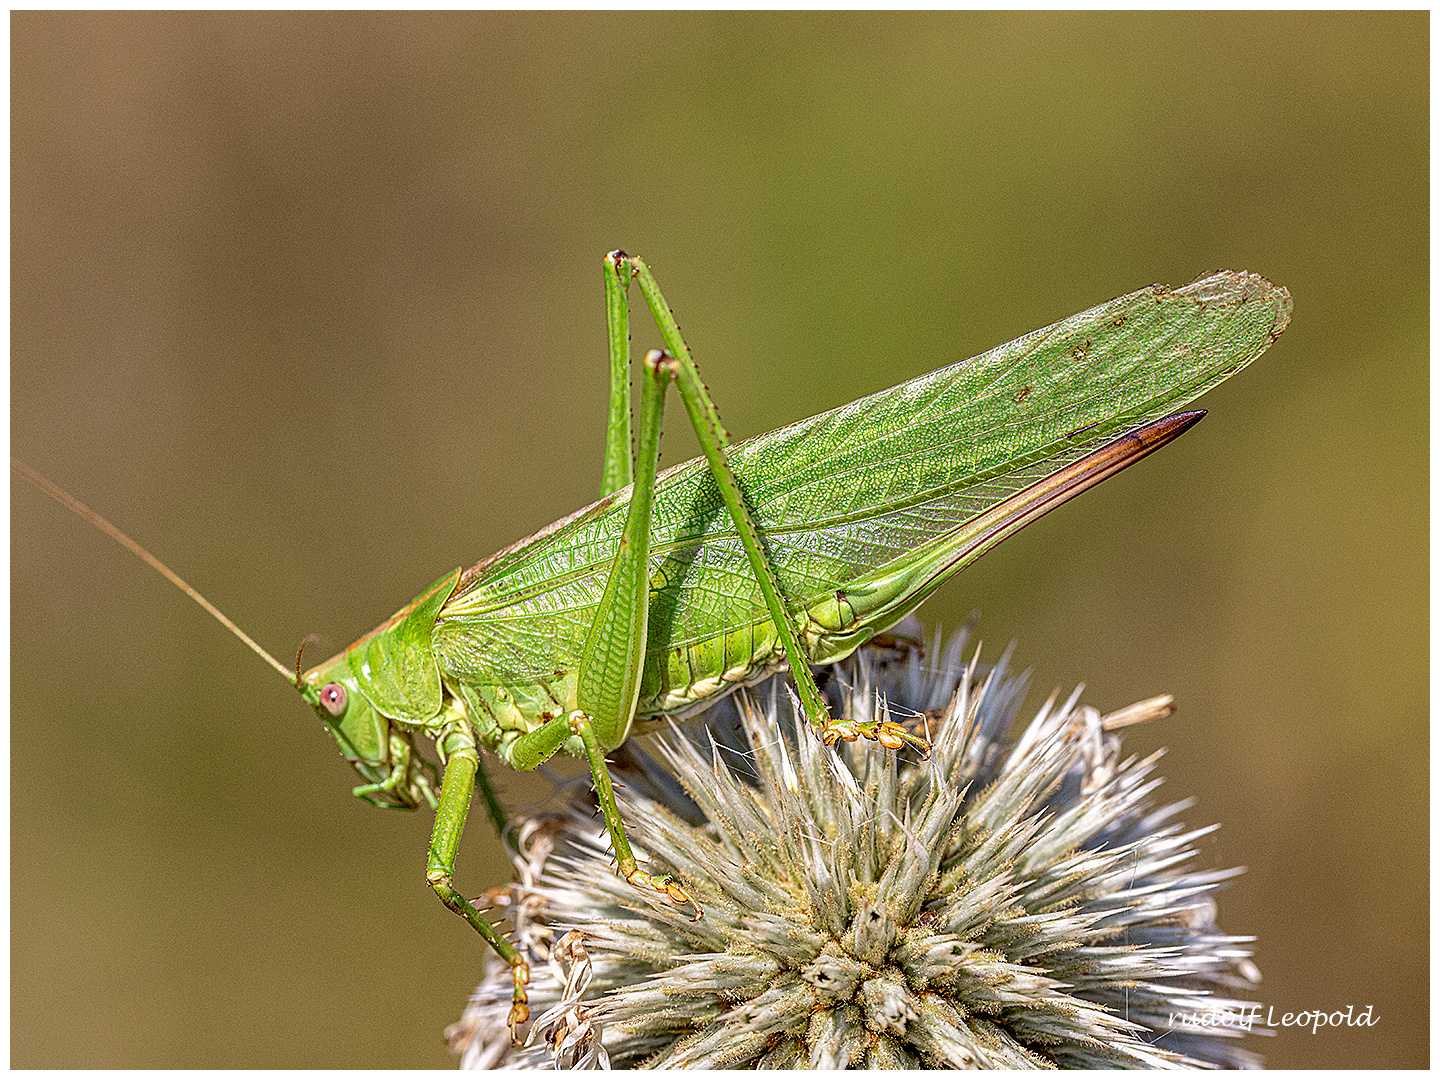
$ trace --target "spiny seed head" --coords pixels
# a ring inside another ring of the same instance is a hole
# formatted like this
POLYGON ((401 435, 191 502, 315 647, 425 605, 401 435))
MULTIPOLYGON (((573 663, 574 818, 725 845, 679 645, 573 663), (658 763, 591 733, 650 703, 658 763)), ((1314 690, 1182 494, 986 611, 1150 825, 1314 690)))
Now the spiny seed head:
POLYGON ((1248 1005, 1228 996, 1259 979, 1244 942, 1216 929, 1213 892, 1239 871, 1185 870, 1205 829, 1186 831, 1175 818, 1189 803, 1154 806, 1156 755, 1121 759, 1121 728, 1171 711, 1166 697, 1109 714, 1052 696, 1028 724, 1015 724, 1027 677, 960 661, 968 633, 961 632, 927 664, 917 648, 868 649, 830 670, 826 688, 834 715, 862 720, 894 718, 934 740, 928 761, 863 743, 825 747, 803 724, 797 732, 794 701, 780 679, 738 695, 656 741, 654 758, 630 741, 614 755, 628 786, 620 804, 642 867, 674 874, 705 908, 703 920, 638 892, 616 876, 577 793, 562 812, 522 820, 508 915, 536 973, 529 992, 536 1015, 525 1046, 512 1047, 504 1022, 512 989, 508 966, 493 964, 449 1038, 467 1067, 1159 1067, 1255 1064, 1233 1029, 1174 1026, 1175 1014, 1238 1012, 1248 1005))

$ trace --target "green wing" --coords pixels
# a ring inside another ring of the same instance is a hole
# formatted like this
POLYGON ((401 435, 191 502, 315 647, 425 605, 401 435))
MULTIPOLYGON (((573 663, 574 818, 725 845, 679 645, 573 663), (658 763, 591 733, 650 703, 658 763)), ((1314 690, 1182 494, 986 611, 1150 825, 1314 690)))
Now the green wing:
MULTIPOLYGON (((1174 291, 1159 286, 1129 294, 984 353, 823 414, 731 447, 729 453, 788 603, 797 611, 863 577, 905 566, 909 554, 1125 433, 1172 412, 1252 361, 1285 329, 1292 308, 1288 293, 1254 274, 1221 272, 1174 291)), ((438 618, 436 643, 447 667, 486 682, 545 676, 573 665, 601 595, 629 501, 627 489, 577 512, 468 570, 438 618)), ((774 630, 738 538, 703 459, 694 459, 662 473, 654 500, 649 658, 727 637, 709 671, 691 671, 692 681, 718 675, 769 646, 774 630)))

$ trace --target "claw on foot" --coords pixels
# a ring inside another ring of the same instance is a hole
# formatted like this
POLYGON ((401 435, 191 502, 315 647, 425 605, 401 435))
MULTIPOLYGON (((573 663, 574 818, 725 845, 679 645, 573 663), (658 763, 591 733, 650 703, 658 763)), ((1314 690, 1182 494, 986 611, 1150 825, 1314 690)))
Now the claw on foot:
POLYGON ((835 721, 831 720, 820 730, 821 738, 826 746, 832 746, 838 741, 856 742, 861 737, 877 741, 888 750, 898 750, 908 744, 928 758, 932 745, 926 740, 909 732, 899 723, 891 720, 881 721, 835 721))
POLYGON ((637 869, 626 875, 626 881, 637 888, 648 889, 664 893, 671 902, 680 905, 689 903, 694 909, 695 913, 692 921, 697 921, 703 917, 703 909, 685 889, 677 879, 670 875, 653 875, 643 870, 637 869))
POLYGON ((530 1010, 526 1002, 513 1002, 506 1022, 510 1032, 512 1044, 519 1045, 520 1041, 517 1029, 530 1018, 530 1010))

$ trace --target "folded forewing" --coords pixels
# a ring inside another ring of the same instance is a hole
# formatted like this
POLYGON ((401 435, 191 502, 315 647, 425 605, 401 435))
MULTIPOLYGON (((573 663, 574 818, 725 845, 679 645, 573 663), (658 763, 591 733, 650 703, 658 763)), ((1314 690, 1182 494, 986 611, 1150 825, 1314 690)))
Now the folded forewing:
MULTIPOLYGON (((731 448, 729 454, 788 602, 795 608, 881 568, 1129 430, 1172 412, 1256 358, 1286 326, 1290 310, 1289 293, 1254 275, 1223 271, 1175 291, 1157 287, 1129 294, 984 353, 731 448)), ((565 660, 583 639, 603 587, 629 501, 623 491, 470 570, 440 616, 474 634, 473 647, 516 672, 565 660)), ((654 505, 649 651, 675 648, 769 618, 742 548, 704 461, 697 458, 662 474, 654 505)))

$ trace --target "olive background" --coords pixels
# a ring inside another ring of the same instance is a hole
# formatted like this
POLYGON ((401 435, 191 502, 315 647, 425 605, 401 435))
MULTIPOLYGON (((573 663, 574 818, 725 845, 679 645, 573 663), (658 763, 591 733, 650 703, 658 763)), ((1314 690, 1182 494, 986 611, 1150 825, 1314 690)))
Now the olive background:
MULTIPOLYGON (((1185 438, 1010 540, 945 587, 921 615, 952 627, 977 608, 989 658, 1011 643, 1034 676, 1030 705, 1083 681, 1086 700, 1106 710, 1168 690, 1181 711, 1127 737, 1136 752, 1166 745, 1164 798, 1197 797, 1188 824, 1224 823, 1201 843, 1204 864, 1250 868, 1220 898, 1223 927, 1258 937, 1259 1001, 1281 1012, 1373 1006, 1374 1026, 1254 1040, 1272 1066, 1423 1067, 1428 1063, 1427 679, 1428 13, 697 14, 14 13, 11 17, 12 450, 133 534, 285 661, 310 631, 337 651, 430 584, 596 497, 606 413, 601 256, 619 246, 650 260, 736 439, 823 411, 1152 282, 1180 284, 1219 267, 1261 272, 1294 293, 1292 328, 1260 361, 1200 401, 1212 414, 1185 438)), ((11 1064, 18 1067, 447 1067, 442 1037, 480 973, 482 943, 424 885, 430 815, 380 812, 349 796, 355 778, 295 692, 157 575, 25 483, 11 480, 11 1064)), ((504 857, 478 814, 460 853, 459 884, 471 895, 508 878, 504 857)), ((696 452, 680 408, 670 410, 662 465, 696 452)), ((510 773, 499 778, 512 806, 544 797, 545 783, 510 773)), ((636 356, 659 341, 642 313, 634 320, 636 356)))

